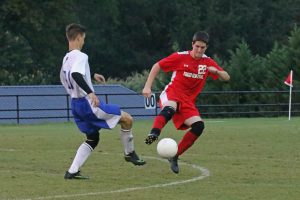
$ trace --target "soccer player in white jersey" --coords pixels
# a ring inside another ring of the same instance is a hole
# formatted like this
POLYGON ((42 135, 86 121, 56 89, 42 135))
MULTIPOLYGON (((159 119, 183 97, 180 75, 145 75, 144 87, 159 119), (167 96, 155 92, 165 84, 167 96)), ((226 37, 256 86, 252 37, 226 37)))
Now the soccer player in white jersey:
POLYGON ((91 74, 88 61, 88 56, 84 53, 80 51, 84 45, 86 28, 79 24, 71 23, 66 28, 66 35, 69 45, 69 52, 65 55, 60 73, 60 79, 67 92, 71 97, 71 107, 75 122, 80 131, 85 134, 87 139, 81 144, 70 167, 66 172, 64 178, 67 179, 84 179, 88 178, 80 174, 80 168, 86 161, 99 142, 99 132, 101 128, 108 129, 112 129, 119 123, 121 126, 121 138, 124 148, 124 157, 127 162, 131 162, 135 165, 144 165, 145 161, 139 158, 134 149, 132 130, 133 119, 131 115, 121 110, 118 105, 106 104, 97 98, 91 80, 91 75, 93 76, 96 81, 105 83, 105 78, 99 74, 91 74))

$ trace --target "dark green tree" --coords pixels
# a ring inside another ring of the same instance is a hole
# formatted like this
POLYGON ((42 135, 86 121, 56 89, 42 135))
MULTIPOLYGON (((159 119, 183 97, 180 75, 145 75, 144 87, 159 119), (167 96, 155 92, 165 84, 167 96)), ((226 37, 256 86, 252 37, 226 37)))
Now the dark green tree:
POLYGON ((300 28, 296 26, 295 26, 291 32, 290 36, 288 38, 287 50, 288 58, 287 63, 289 68, 294 70, 297 73, 294 75, 298 76, 297 75, 299 76, 300 60, 300 28))
POLYGON ((227 68, 229 72, 230 70, 231 78, 230 83, 232 90, 259 90, 262 86, 265 74, 264 72, 264 68, 262 64, 262 58, 257 55, 253 55, 248 45, 244 42, 240 43, 235 51, 231 51, 231 58, 229 62, 227 68))
POLYGON ((10 73, 14 73, 16 65, 19 72, 15 80, 22 80, 22 76, 27 81, 18 81, 14 84, 33 84, 58 83, 59 81, 58 76, 61 64, 61 58, 67 49, 66 44, 64 31, 65 25, 76 18, 74 15, 72 7, 73 5, 73 1, 58 1, 60 0, 47 1, 37 0, 33 1, 11 0, 5 0, 0 7, 1 13, 0 17, 1 21, 1 27, 3 31, 2 38, 9 37, 15 40, 6 40, 4 44, 7 48, 4 50, 7 54, 8 58, 18 58, 16 59, 8 59, 9 63, 6 64, 6 70, 10 73), (16 48, 19 44, 23 50, 19 50, 16 48), (22 59, 24 62, 22 65, 22 59))
POLYGON ((107 76, 118 77, 120 78, 125 77, 136 71, 140 72, 152 66, 156 60, 160 59, 163 55, 162 51, 170 51, 170 42, 169 27, 172 24, 167 21, 174 14, 169 8, 173 1, 164 1, 160 0, 156 1, 137 0, 122 1, 116 0, 110 1, 107 0, 103 1, 90 1, 82 5, 78 3, 78 13, 86 13, 80 16, 80 21, 87 26, 89 35, 87 40, 86 51, 90 56, 91 65, 95 70, 100 72, 107 76), (161 13, 156 16, 157 12, 161 13))
MULTIPOLYGON (((231 62, 232 50, 239 48, 242 41, 247 44, 250 52, 258 56, 254 60, 265 62, 262 58, 270 54, 276 41, 279 45, 286 45, 288 54, 290 57, 288 66, 296 67, 299 63, 298 59, 297 39, 292 41, 286 39, 288 34, 295 24, 300 24, 300 0, 277 0, 272 2, 257 0, 249 1, 243 0, 239 1, 227 0, 204 0, 200 2, 196 0, 185 1, 159 0, 150 1, 142 0, 130 0, 126 1, 116 0, 92 0, 84 2, 77 0, 53 1, 31 0, 26 1, 20 0, 2 0, 0 7, 0 27, 1 53, 0 58, 3 62, 1 70, 9 75, 3 84, 59 84, 58 76, 62 58, 68 49, 64 33, 65 26, 72 22, 79 22, 87 27, 88 35, 84 50, 89 56, 92 69, 101 73, 108 77, 124 78, 136 72, 140 73, 151 68, 156 61, 176 51, 187 50, 191 48, 191 40, 194 33, 199 30, 205 30, 210 33, 211 39, 207 53, 208 56, 218 57, 222 61, 221 65, 226 68, 231 62), (17 73, 14 67, 18 66, 17 73), (25 58, 26 62, 22 62, 25 58)), ((254 74, 259 73, 254 69, 254 74)), ((230 85, 224 85, 223 89, 230 85)), ((271 63, 270 59, 266 63, 271 63)))

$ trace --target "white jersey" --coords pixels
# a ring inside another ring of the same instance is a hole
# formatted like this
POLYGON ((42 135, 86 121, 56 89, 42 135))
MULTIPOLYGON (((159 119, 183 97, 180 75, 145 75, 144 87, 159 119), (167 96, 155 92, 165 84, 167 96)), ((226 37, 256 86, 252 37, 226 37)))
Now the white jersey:
POLYGON ((94 92, 94 89, 92 84, 91 79, 90 69, 88 61, 88 56, 84 53, 78 50, 71 50, 73 51, 67 53, 64 58, 63 60, 62 67, 60 73, 60 79, 67 92, 71 97, 72 98, 79 98, 84 97, 87 95, 85 91, 80 88, 74 80, 71 75, 73 72, 77 72, 83 75, 83 77, 92 91, 94 92))

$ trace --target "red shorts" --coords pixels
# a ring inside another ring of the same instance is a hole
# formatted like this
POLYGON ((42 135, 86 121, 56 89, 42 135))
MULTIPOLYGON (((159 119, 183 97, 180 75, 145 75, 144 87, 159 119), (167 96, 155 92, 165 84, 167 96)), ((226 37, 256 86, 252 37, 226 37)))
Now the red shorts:
POLYGON ((166 92, 164 90, 160 96, 160 106, 162 109, 162 105, 167 101, 173 101, 177 102, 177 109, 172 119, 174 124, 176 128, 180 130, 184 130, 189 128, 190 127, 186 125, 185 126, 184 121, 194 116, 200 116, 200 114, 194 102, 188 99, 182 99, 176 95, 171 93, 173 92, 166 92))

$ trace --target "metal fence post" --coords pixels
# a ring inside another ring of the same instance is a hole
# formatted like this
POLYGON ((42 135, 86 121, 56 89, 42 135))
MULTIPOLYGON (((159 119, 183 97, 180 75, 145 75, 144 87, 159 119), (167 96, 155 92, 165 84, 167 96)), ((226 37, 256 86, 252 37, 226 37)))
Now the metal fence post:
POLYGON ((108 103, 108 94, 105 94, 105 99, 107 105, 108 103))
POLYGON ((17 109, 16 107, 17 115, 17 124, 21 123, 20 122, 20 115, 19 111, 20 113, 19 108, 19 95, 16 95, 16 101, 17 109))
POLYGON ((67 121, 70 122, 70 116, 69 112, 70 108, 69 102, 68 95, 66 95, 67 107, 67 121))

